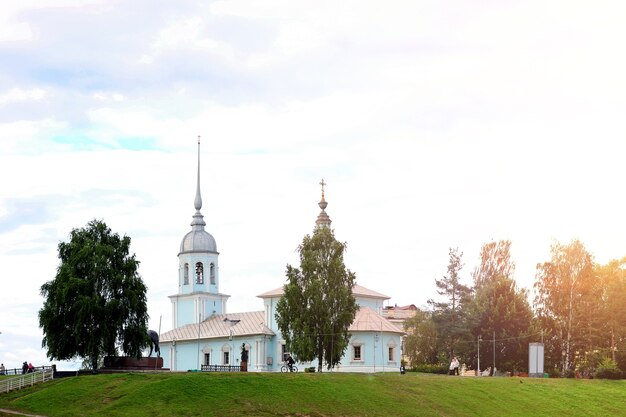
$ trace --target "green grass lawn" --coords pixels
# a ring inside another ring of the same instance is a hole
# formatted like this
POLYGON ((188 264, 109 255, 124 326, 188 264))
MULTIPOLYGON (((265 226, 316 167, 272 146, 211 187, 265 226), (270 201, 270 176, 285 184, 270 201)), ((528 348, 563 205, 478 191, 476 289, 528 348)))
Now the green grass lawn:
POLYGON ((0 394, 0 407, 35 414, 50 416, 323 416, 593 416, 626 415, 626 381, 557 379, 503 378, 469 378, 409 373, 405 375, 385 374, 300 373, 296 374, 218 373, 165 373, 161 374, 120 374, 84 376, 60 379, 16 392, 0 394))

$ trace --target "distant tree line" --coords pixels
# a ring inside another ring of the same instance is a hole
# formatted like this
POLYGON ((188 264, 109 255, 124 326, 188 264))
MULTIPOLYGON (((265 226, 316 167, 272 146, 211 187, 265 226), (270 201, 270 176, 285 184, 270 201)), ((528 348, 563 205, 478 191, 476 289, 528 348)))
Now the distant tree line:
POLYGON ((454 355, 472 369, 477 369, 479 359, 481 370, 494 365, 498 370, 526 372, 528 367, 528 343, 543 341, 545 352, 544 370, 553 375, 573 376, 577 373, 589 375, 605 371, 619 376, 626 367, 626 257, 604 265, 593 263, 593 257, 577 239, 568 244, 554 243, 551 248, 550 259, 538 264, 532 294, 516 285, 514 278, 515 265, 510 256, 511 241, 488 242, 482 246, 478 265, 471 273, 472 285, 466 285, 461 282, 460 273, 464 266, 462 259, 463 253, 454 248, 450 249, 447 274, 435 282, 440 299, 428 301, 429 308, 417 311, 416 315, 405 322, 406 338, 404 351, 412 366, 429 365, 445 366, 454 355))

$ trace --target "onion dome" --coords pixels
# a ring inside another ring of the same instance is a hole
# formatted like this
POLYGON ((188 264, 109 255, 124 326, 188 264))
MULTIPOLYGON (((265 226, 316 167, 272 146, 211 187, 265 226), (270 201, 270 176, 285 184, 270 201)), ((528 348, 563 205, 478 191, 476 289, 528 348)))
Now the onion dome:
POLYGON ((322 187, 322 195, 321 200, 318 204, 321 209, 321 211, 317 218, 316 222, 316 226, 321 227, 325 226, 329 228, 332 222, 325 210, 328 204, 325 200, 324 191, 324 187, 326 184, 323 179, 320 183, 322 187))

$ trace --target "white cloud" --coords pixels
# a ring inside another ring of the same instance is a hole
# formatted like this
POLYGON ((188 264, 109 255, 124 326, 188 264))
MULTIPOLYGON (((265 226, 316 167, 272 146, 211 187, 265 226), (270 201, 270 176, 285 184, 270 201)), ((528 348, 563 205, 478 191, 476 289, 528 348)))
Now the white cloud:
POLYGON ((231 61, 234 56, 234 52, 232 48, 229 44, 210 38, 203 33, 208 24, 199 16, 190 17, 175 22, 160 31, 150 47, 150 52, 143 54, 138 61, 143 64, 152 64, 160 56, 170 51, 183 50, 189 50, 198 53, 209 52, 227 61, 231 61))
POLYGON ((4 0, 0 9, 0 42, 30 41, 36 37, 36 33, 30 23, 27 22, 24 15, 37 10, 57 8, 90 8, 101 4, 105 4, 106 0, 48 0, 44 2, 37 0, 4 0))
POLYGON ((39 88, 34 88, 26 90, 18 88, 13 88, 4 93, 0 93, 0 105, 5 105, 13 102, 32 101, 38 101, 43 99, 46 95, 46 90, 39 88))
POLYGON ((3 4, 3 6, 0 10, 0 42, 7 42, 22 41, 31 39, 33 35, 30 25, 28 23, 21 21, 17 15, 20 10, 19 2, 9 0, 3 4))

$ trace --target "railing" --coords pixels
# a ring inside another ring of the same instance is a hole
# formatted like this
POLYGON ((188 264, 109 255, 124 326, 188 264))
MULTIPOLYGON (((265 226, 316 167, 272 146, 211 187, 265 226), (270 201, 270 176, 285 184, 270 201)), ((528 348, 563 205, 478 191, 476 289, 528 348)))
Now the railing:
MULTIPOLYGON (((26 372, 21 368, 7 368, 9 369, 5 369, 4 373, 0 373, 0 375, 20 375, 25 373, 29 373, 31 372, 26 372)), ((33 367, 33 371, 32 372, 42 371, 52 369, 52 367, 50 366, 40 366, 36 367, 33 367)))
POLYGON ((201 371, 204 372, 238 372, 242 371, 240 366, 222 365, 201 365, 201 371))
POLYGON ((21 375, 16 377, 0 379, 0 393, 3 393, 22 388, 35 385, 37 383, 42 383, 53 379, 53 375, 54 373, 51 367, 45 367, 49 369, 42 370, 21 375))

